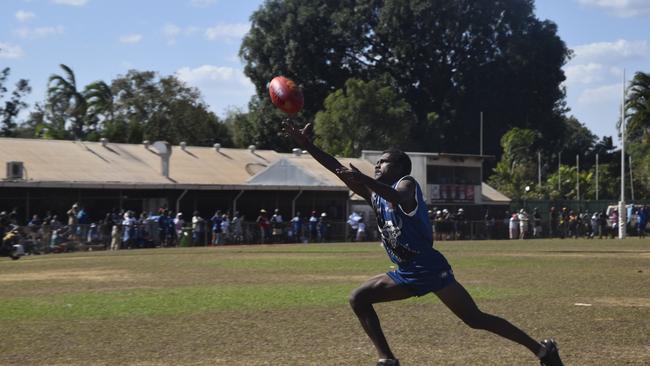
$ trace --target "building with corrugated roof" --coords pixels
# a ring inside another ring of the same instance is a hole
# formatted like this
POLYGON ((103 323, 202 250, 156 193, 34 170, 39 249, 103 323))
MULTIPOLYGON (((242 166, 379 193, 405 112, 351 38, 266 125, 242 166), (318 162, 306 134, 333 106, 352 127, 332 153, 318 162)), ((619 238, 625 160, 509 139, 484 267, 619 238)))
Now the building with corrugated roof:
MULTIPOLYGON (((351 208, 361 210, 363 205, 334 174, 324 168, 308 154, 296 149, 291 153, 280 153, 270 150, 221 148, 218 143, 214 147, 171 146, 162 142, 137 144, 112 143, 105 140, 98 142, 0 138, 0 159, 6 167, 5 175, 0 177, 0 211, 16 208, 19 218, 26 218, 33 213, 44 214, 47 210, 63 215, 75 201, 83 204, 91 216, 97 219, 113 209, 132 210, 136 212, 154 211, 161 207, 190 214, 197 210, 204 216, 210 216, 217 210, 243 213, 250 221, 255 218, 260 209, 272 210, 278 207, 287 219, 297 211, 307 214, 312 211, 325 212, 334 220, 344 220, 351 208)), ((408 153, 413 162, 413 175, 421 183, 429 205, 465 206, 508 205, 510 200, 482 182, 480 170, 484 156, 471 155, 421 153, 408 153)), ((366 174, 374 176, 374 162, 382 152, 364 151, 361 158, 340 158, 344 165, 353 164, 366 174)))

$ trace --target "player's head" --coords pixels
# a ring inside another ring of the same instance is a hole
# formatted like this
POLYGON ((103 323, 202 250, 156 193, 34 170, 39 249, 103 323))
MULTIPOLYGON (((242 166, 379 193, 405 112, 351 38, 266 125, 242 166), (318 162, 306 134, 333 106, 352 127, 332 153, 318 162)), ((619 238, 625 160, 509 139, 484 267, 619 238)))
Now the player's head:
POLYGON ((375 178, 386 183, 392 183, 405 176, 410 174, 412 166, 411 161, 407 154, 399 149, 391 148, 383 151, 375 166, 375 178))

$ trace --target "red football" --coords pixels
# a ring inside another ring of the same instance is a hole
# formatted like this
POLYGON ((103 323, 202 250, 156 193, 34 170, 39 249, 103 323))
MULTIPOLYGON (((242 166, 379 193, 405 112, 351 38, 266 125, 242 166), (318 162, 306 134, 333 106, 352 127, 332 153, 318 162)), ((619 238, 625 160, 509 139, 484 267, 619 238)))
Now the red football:
POLYGON ((302 109, 304 102, 303 94, 299 86, 293 81, 283 76, 274 77, 269 84, 269 93, 273 104, 283 111, 289 114, 293 114, 298 112, 302 109))

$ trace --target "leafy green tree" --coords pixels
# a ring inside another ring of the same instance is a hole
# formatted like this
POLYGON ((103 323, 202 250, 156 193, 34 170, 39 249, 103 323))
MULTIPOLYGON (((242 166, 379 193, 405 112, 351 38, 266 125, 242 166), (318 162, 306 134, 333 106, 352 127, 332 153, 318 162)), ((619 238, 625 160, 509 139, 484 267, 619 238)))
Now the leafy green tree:
POLYGON ((513 128, 501 137, 501 144, 503 151, 502 157, 494 169, 493 173, 488 180, 489 184, 509 197, 513 199, 521 199, 525 193, 525 186, 535 188, 534 182, 536 181, 536 169, 535 152, 540 140, 539 133, 533 130, 527 129, 513 128))
POLYGON ((257 97, 262 100, 267 99, 266 83, 275 75, 282 74, 293 78, 304 87, 306 103, 303 118, 310 119, 320 110, 327 95, 343 87, 347 79, 380 80, 387 73, 395 82, 393 87, 400 96, 409 103, 416 117, 407 142, 411 150, 477 153, 479 137, 479 113, 485 111, 485 153, 500 156, 499 138, 512 127, 540 130, 546 144, 557 141, 563 133, 561 116, 565 111, 562 68, 570 52, 559 37, 554 23, 535 18, 533 0, 460 1, 428 0, 319 0, 306 2, 298 0, 269 0, 251 16, 252 26, 241 46, 240 55, 246 62, 245 72, 257 87, 257 97), (429 118, 433 112, 438 118, 429 118))
POLYGON ((411 110, 410 105, 400 98, 394 89, 377 81, 366 82, 355 79, 349 79, 346 83, 344 89, 337 90, 326 98, 324 111, 319 112, 315 118, 315 131, 318 143, 326 150, 331 153, 345 156, 360 156, 362 149, 382 149, 392 146, 399 146, 405 143, 408 136, 410 127, 415 121, 415 117, 411 110))
MULTIPOLYGON (((15 89, 13 90, 9 99, 0 104, 0 136, 9 137, 14 137, 16 134, 17 124, 15 120, 21 110, 25 109, 27 105, 23 98, 32 91, 27 80, 21 78, 15 85, 15 89)), ((8 91, 7 87, 5 85, 10 74, 10 68, 6 67, 0 73, 0 100, 4 99, 5 95, 8 91)))
POLYGON ((641 141, 645 143, 650 143, 650 73, 638 72, 635 75, 628 88, 628 95, 626 101, 626 114, 628 115, 627 134, 628 141, 641 141))
POLYGON ((54 118, 63 118, 66 124, 70 121, 70 129, 74 138, 79 139, 83 138, 87 132, 86 114, 87 108, 87 102, 84 96, 77 86, 75 74, 71 68, 64 64, 59 65, 63 71, 63 75, 54 74, 49 77, 47 94, 48 96, 48 103, 53 113, 63 113, 59 115, 54 118))
POLYGON ((112 81, 110 89, 113 91, 112 118, 106 120, 101 133, 113 141, 139 143, 144 139, 153 140, 166 140, 173 144, 184 141, 189 144, 207 146, 218 141, 227 145, 232 143, 228 129, 202 100, 200 93, 196 88, 189 87, 174 76, 159 77, 156 72, 132 70, 112 81))

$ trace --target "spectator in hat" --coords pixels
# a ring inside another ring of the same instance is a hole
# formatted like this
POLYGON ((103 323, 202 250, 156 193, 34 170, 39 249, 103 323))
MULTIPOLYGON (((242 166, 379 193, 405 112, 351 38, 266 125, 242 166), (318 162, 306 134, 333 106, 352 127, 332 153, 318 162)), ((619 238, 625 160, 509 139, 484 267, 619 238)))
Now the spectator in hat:
POLYGON ((318 234, 318 225, 319 219, 317 215, 316 211, 312 211, 311 215, 309 219, 309 242, 313 242, 317 240, 318 234))
POLYGON ((269 219, 267 215, 267 211, 265 209, 261 209, 259 215, 256 220, 259 229, 260 235, 260 244, 263 244, 267 242, 270 236, 270 227, 271 227, 269 219))
POLYGON ((327 239, 328 230, 327 215, 324 211, 322 214, 321 212, 320 218, 317 224, 317 236, 319 241, 324 243, 327 239))

